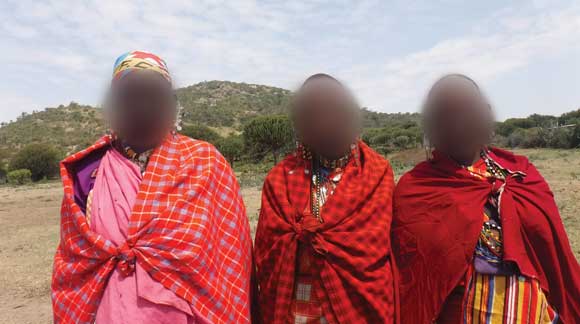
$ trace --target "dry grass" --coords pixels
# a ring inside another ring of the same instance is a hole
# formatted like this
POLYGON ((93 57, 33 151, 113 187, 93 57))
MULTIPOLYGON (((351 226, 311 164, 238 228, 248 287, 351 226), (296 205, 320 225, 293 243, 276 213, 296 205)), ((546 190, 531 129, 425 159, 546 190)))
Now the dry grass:
MULTIPOLYGON (((59 224, 59 207, 62 191, 58 182, 30 187, 9 188, 5 187, 0 189, 0 323, 13 323, 24 324, 51 323, 51 310, 49 292, 52 257, 58 241, 59 224)), ((573 248, 576 254, 580 259, 580 224, 578 223, 580 207, 580 151, 542 150, 521 150, 517 152, 526 155, 537 165, 553 189, 573 248)), ((255 229, 260 202, 260 188, 253 186, 242 190, 252 228, 255 229)), ((422 152, 404 152, 391 157, 396 163, 396 172, 400 174, 410 167, 406 160, 417 160, 424 156, 422 152)))
POLYGON ((526 155, 536 165, 549 184, 554 194, 573 249, 578 259, 580 259, 580 154, 580 150, 566 150, 528 149, 526 150, 518 150, 516 153, 526 155))

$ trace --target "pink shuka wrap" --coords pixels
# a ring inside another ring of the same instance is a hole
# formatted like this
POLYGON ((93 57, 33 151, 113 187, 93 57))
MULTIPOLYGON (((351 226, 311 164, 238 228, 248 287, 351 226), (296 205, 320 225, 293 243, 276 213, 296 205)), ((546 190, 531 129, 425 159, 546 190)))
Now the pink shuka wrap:
MULTIPOLYGON (((96 323, 101 324, 115 323, 122 319, 123 323, 130 324, 148 323, 155 324, 169 323, 178 324, 208 323, 182 299, 150 277, 148 273, 137 263, 135 267, 135 272, 126 277, 116 268, 109 279, 99 306, 96 317, 96 323)), ((109 149, 101 161, 94 186, 92 204, 91 230, 103 236, 117 246, 122 246, 126 240, 130 216, 142 178, 139 167, 124 157, 117 150, 109 149)))

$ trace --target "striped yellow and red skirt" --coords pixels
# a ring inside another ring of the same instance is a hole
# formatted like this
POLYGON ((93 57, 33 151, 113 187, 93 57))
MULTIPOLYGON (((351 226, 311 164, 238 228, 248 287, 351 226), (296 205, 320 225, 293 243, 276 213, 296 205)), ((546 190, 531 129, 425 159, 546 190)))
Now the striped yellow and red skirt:
POLYGON ((539 324, 558 323, 558 315, 550 306, 537 280, 519 275, 502 276, 473 273, 466 286, 463 310, 463 324, 539 324))

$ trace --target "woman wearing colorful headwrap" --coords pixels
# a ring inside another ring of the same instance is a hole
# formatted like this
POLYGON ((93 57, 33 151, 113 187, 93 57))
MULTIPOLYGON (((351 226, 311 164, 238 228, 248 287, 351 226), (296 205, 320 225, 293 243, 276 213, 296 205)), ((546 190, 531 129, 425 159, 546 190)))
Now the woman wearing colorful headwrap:
POLYGON ((393 249, 399 273, 399 285, 401 322, 406 324, 445 323, 509 324, 580 323, 580 267, 571 250, 553 195, 544 179, 527 158, 487 145, 492 133, 493 119, 491 108, 474 81, 462 75, 449 75, 439 80, 429 92, 424 112, 426 134, 435 148, 431 159, 421 163, 401 178, 395 191, 392 232, 393 249))
POLYGON ((61 238, 55 258, 52 285, 52 297, 55 323, 122 323, 126 324, 149 323, 250 323, 251 242, 248 222, 236 179, 225 159, 210 144, 178 135, 174 130, 177 113, 177 105, 169 72, 164 61, 151 53, 136 51, 123 55, 116 62, 105 111, 113 131, 87 149, 65 159, 61 164, 61 174, 65 191, 61 213, 61 238))

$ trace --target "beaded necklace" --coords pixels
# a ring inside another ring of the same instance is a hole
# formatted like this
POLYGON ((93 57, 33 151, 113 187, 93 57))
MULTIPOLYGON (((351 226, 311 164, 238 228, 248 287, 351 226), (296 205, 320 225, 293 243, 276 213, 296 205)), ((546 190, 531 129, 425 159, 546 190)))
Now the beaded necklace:
POLYGON ((311 201, 312 201, 311 206, 313 215, 315 216, 321 224, 324 220, 321 218, 320 211, 322 204, 321 198, 322 194, 322 183, 323 181, 320 168, 315 166, 312 178, 311 201))
POLYGON ((140 153, 134 150, 131 146, 124 143, 118 138, 116 134, 112 132, 108 132, 107 136, 109 137, 111 147, 120 151, 132 162, 138 165, 142 174, 146 171, 146 167, 148 163, 150 157, 154 150, 155 149, 150 149, 140 153))
MULTIPOLYGON (((475 254, 487 262, 494 264, 502 263, 503 249, 502 229, 500 217, 498 211, 498 201, 499 197, 497 195, 493 195, 488 198, 488 202, 484 208, 484 215, 486 216, 475 252, 475 254)), ((481 157, 484 162, 487 174, 492 177, 498 179, 503 179, 507 176, 508 172, 497 164, 494 160, 490 158, 486 149, 483 149, 480 154, 481 157)))
POLYGON ((500 179, 504 179, 505 177, 505 170, 504 170, 498 166, 495 162, 490 159, 485 149, 481 151, 480 155, 484 162, 485 162, 487 170, 493 177, 500 179))
POLYGON ((148 150, 140 153, 138 153, 128 145, 123 145, 123 150, 127 158, 140 167, 141 173, 144 173, 146 169, 147 164, 151 155, 153 151, 153 149, 148 150))
MULTIPOLYGON (((321 208, 325 201, 323 192, 324 188, 328 181, 333 181, 326 178, 322 173, 322 169, 324 168, 340 172, 346 167, 352 157, 352 152, 356 149, 357 145, 353 144, 350 151, 342 157, 333 160, 320 157, 313 159, 313 153, 302 145, 299 146, 303 159, 312 161, 312 168, 313 170, 311 186, 311 205, 312 213, 320 223, 324 222, 321 216, 321 208)), ((340 177, 336 180, 340 180, 340 177)))

